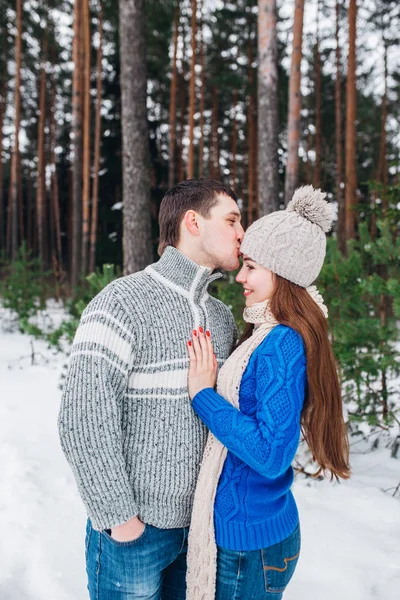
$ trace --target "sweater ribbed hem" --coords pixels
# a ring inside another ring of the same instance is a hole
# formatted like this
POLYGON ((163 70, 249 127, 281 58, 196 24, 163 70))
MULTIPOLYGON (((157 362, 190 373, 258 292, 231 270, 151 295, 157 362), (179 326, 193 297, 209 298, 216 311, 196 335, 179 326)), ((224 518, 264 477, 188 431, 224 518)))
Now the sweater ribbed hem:
MULTIPOLYGON (((216 539, 217 545, 226 549, 237 551, 246 551, 257 550, 271 546, 280 542, 289 536, 295 529, 299 522, 298 510, 292 493, 288 492, 286 505, 282 511, 270 518, 262 522, 253 523, 249 522, 238 522, 219 517, 217 513, 214 514, 214 520, 216 539)), ((266 502, 266 512, 268 512, 268 505, 266 502)))

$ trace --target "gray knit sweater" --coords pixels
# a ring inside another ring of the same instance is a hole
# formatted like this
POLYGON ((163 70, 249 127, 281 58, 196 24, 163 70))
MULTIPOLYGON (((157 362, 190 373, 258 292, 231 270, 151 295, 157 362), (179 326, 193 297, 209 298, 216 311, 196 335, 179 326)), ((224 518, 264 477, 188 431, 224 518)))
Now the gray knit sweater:
POLYGON ((189 524, 195 486, 206 438, 206 429, 191 407, 187 389, 188 358, 187 343, 193 329, 200 325, 210 330, 218 361, 221 365, 228 356, 234 343, 235 327, 231 311, 221 302, 207 293, 208 284, 218 277, 205 267, 200 267, 174 248, 168 247, 159 261, 140 272, 119 279, 109 285, 91 301, 83 313, 72 347, 68 374, 64 385, 59 421, 61 445, 76 478, 79 490, 94 528, 100 530, 121 524, 136 515, 143 521, 161 528, 183 527, 189 524))

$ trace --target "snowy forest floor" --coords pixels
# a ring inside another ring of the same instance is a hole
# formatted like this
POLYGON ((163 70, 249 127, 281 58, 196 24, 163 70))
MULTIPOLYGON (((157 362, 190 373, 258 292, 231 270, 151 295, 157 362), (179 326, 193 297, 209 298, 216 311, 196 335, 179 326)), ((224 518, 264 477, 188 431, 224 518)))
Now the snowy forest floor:
MULTIPOLYGON (((6 314, 0 308, 0 372, 1 390, 0 413, 0 445, 1 467, 0 508, 2 519, 2 532, 0 544, 0 600, 83 600, 87 599, 84 559, 85 513, 77 492, 72 474, 60 448, 57 430, 57 420, 60 398, 60 377, 67 358, 48 349, 45 343, 34 341, 35 364, 31 364, 31 339, 4 326, 6 314)), ((301 516, 302 536, 302 554, 293 580, 285 595, 285 600, 398 600, 400 585, 400 498, 391 496, 400 479, 400 460, 391 458, 389 449, 382 446, 370 452, 370 444, 358 443, 352 446, 353 478, 343 483, 318 482, 299 476, 295 479, 294 492, 301 516)))

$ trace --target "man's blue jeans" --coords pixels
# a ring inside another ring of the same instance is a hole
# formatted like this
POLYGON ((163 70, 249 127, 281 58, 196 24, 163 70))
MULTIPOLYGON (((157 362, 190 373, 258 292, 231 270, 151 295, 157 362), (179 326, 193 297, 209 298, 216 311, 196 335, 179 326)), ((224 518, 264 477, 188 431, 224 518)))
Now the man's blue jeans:
POLYGON ((296 567, 300 550, 300 529, 298 525, 294 532, 280 543, 260 550, 238 552, 218 547, 217 566, 217 583, 216 600, 281 600, 285 589, 293 575, 296 567))
POLYGON ((184 600, 186 595, 186 561, 188 528, 162 530, 147 524, 140 537, 130 542, 119 542, 112 539, 107 531, 99 532, 93 529, 88 519, 86 534, 86 567, 90 600, 184 600))

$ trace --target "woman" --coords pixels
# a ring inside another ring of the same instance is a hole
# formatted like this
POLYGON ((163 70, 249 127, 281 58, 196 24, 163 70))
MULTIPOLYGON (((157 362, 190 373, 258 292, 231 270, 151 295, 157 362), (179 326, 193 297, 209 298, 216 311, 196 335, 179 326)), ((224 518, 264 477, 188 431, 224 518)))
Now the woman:
POLYGON ((280 600, 294 572, 300 552, 300 528, 296 504, 290 489, 293 481, 292 461, 296 452, 301 430, 321 471, 337 478, 350 477, 348 438, 343 418, 340 388, 326 323, 327 311, 315 287, 309 287, 319 274, 325 257, 326 235, 332 224, 331 210, 322 191, 306 186, 297 190, 287 208, 259 219, 247 231, 242 244, 243 265, 236 279, 243 285, 246 302, 244 318, 248 325, 237 347, 220 371, 216 393, 217 364, 212 346, 212 332, 195 331, 188 345, 190 361, 189 376, 189 392, 194 409, 210 431, 197 486, 189 538, 187 592, 188 600, 256 600, 268 597, 280 600))

